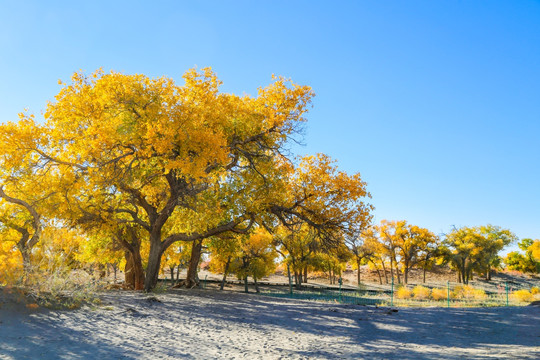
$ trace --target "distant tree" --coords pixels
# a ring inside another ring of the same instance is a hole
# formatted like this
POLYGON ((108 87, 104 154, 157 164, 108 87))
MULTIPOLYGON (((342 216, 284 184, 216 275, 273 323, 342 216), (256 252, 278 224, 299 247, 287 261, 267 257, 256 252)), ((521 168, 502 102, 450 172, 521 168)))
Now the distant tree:
POLYGON ((523 254, 517 251, 510 252, 505 258, 504 262, 509 270, 515 270, 528 273, 540 273, 540 261, 536 259, 533 254, 533 247, 535 243, 540 243, 539 240, 534 241, 531 239, 526 238, 521 240, 518 244, 519 248, 523 251, 523 254))
POLYGON ((490 280, 490 274, 493 262, 497 257, 499 251, 518 238, 508 230, 495 226, 489 225, 477 227, 465 227, 458 229, 453 229, 446 237, 444 241, 446 248, 445 253, 445 257, 458 272, 459 280, 467 285, 473 274, 473 271, 482 272, 486 274, 486 278, 490 280))
POLYGON ((240 246, 236 254, 235 258, 231 260, 230 267, 230 272, 235 273, 239 279, 244 279, 245 292, 248 292, 248 276, 252 276, 257 293, 260 292, 258 284, 259 279, 273 272, 276 266, 275 260, 277 255, 272 245, 272 236, 264 230, 259 228, 250 234, 240 235, 240 246))

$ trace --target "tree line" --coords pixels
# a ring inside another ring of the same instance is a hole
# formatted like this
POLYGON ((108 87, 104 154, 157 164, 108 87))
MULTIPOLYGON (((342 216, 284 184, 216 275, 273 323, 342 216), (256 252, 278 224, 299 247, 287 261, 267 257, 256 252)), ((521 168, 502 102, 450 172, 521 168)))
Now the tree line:
MULTIPOLYGON (((518 239, 508 230, 490 225, 452 230, 443 238, 405 221, 383 221, 378 225, 371 225, 373 206, 368 203, 370 195, 360 175, 341 172, 335 161, 323 154, 295 158, 290 152, 291 143, 299 141, 314 92, 310 88, 276 76, 271 84, 258 90, 257 96, 241 96, 220 92, 221 82, 209 68, 186 71, 183 86, 166 77, 152 79, 146 76, 97 71, 92 74, 75 73, 68 84, 60 82, 61 88, 54 101, 48 103, 41 122, 33 114, 21 113, 18 121, 0 124, 0 283, 19 281, 27 283, 40 274, 47 276, 46 264, 61 264, 71 269, 111 267, 124 270, 127 287, 149 291, 156 286, 159 274, 166 272, 178 279, 178 268, 187 268, 187 275, 182 285, 191 288, 199 283, 197 272, 203 253, 209 255, 211 269, 226 274, 233 273, 245 280, 250 276, 255 281, 275 270, 277 260, 287 265, 298 286, 307 281, 309 271, 323 271, 334 283, 349 261, 357 267, 368 264, 378 273, 380 282, 389 276, 407 284, 410 268, 420 267, 427 271, 436 263, 447 263, 458 272, 460 281, 467 283, 474 272, 484 272, 489 278, 491 269, 498 266, 500 249, 518 239)), ((522 243, 527 254, 509 255, 508 266, 525 263, 523 269, 538 271, 538 240, 522 243)))

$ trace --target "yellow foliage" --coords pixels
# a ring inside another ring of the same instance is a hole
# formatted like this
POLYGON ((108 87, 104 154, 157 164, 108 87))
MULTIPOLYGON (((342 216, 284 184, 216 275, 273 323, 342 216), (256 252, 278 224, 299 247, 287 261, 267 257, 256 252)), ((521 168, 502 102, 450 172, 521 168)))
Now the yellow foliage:
POLYGON ((531 286, 530 292, 533 296, 534 295, 540 294, 540 288, 535 286, 533 286, 532 288, 531 286))
POLYGON ((451 293, 451 297, 455 299, 472 299, 481 300, 487 298, 487 295, 484 290, 480 289, 476 289, 473 287, 469 285, 465 285, 463 286, 456 286, 452 292, 451 293))
POLYGON ((512 292, 511 297, 516 300, 520 302, 528 302, 532 301, 533 297, 533 296, 528 290, 522 289, 523 290, 519 290, 512 292))
POLYGON ((433 300, 440 300, 447 299, 448 297, 448 290, 446 289, 433 288, 431 292, 431 296, 433 300))
POLYGON ((407 288, 403 286, 397 289, 395 293, 396 298, 401 299, 408 299, 411 297, 412 293, 412 291, 407 288))
POLYGON ((424 300, 429 298, 430 293, 430 289, 420 285, 418 285, 413 288, 413 290, 414 298, 417 299, 424 300))

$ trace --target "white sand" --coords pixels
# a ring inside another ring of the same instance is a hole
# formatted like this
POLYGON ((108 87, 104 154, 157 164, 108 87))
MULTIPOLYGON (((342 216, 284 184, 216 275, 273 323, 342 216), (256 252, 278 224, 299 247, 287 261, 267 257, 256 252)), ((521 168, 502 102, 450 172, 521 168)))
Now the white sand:
POLYGON ((130 292, 110 292, 103 295, 104 305, 95 309, 85 308, 72 311, 30 310, 5 304, 0 309, 0 359, 230 359, 302 359, 325 358, 347 359, 351 358, 388 359, 536 359, 540 358, 540 307, 455 309, 437 308, 400 308, 397 313, 380 308, 270 298, 256 295, 206 290, 178 290, 156 296, 161 302, 147 301, 148 295, 130 292))

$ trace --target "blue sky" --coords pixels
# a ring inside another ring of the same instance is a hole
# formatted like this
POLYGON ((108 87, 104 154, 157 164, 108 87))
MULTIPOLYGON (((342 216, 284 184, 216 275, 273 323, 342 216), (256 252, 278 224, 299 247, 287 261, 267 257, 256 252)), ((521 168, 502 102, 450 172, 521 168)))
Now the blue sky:
POLYGON ((338 160, 341 168, 349 173, 360 172, 368 183, 377 222, 383 219, 404 219, 438 233, 448 232, 452 226, 470 226, 490 223, 511 229, 520 237, 540 238, 540 1, 162 1, 148 2, 126 1, 59 2, 0 1, 0 121, 14 120, 25 107, 38 114, 59 90, 57 79, 68 80, 71 73, 80 69, 90 72, 98 68, 157 76, 166 75, 179 80, 187 68, 211 66, 223 81, 223 92, 255 93, 257 87, 269 84, 272 73, 292 78, 295 82, 312 86, 316 94, 306 129, 305 146, 295 149, 299 154, 323 152, 338 160))

